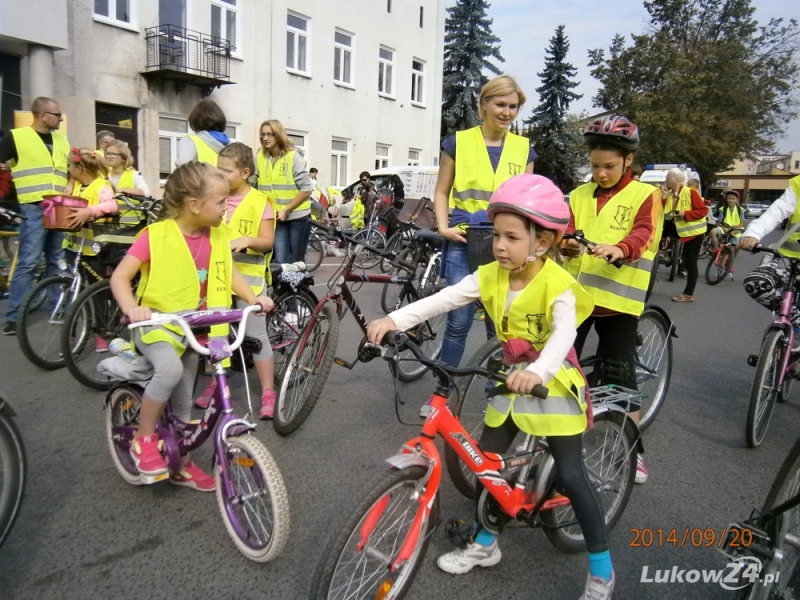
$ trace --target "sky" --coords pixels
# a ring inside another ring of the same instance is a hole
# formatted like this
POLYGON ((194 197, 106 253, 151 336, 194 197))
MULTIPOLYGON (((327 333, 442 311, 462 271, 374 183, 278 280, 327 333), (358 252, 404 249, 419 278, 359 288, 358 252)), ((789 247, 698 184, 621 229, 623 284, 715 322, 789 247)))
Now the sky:
MULTIPOLYGON (((587 50, 595 48, 608 48, 615 33, 626 34, 644 32, 648 24, 648 16, 641 0, 615 0, 609 4, 592 0, 563 0, 553 1, 521 0, 490 0, 489 17, 493 19, 493 33, 501 39, 501 55, 506 59, 499 67, 516 78, 529 98, 520 115, 526 119, 538 102, 538 95, 534 90, 542 84, 537 74, 543 69, 544 53, 557 26, 563 23, 570 43, 569 60, 578 70, 577 78, 581 85, 575 90, 585 96, 570 107, 571 112, 599 112, 590 99, 597 92, 598 82, 590 76, 587 50)), ((800 22, 800 3, 796 0, 753 0, 757 21, 765 23, 772 17, 794 18, 800 22)), ((800 118, 787 124, 785 138, 775 141, 778 151, 800 150, 800 118)), ((447 6, 455 5, 455 0, 447 0, 447 6)))

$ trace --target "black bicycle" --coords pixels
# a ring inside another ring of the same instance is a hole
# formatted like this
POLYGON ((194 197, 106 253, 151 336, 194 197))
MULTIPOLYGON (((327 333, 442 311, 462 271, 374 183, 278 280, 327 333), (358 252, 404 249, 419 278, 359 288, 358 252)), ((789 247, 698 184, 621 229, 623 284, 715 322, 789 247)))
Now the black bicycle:
POLYGON ((25 491, 27 467, 25 449, 21 435, 14 421, 16 414, 7 399, 0 392, 0 548, 8 535, 17 517, 25 491))

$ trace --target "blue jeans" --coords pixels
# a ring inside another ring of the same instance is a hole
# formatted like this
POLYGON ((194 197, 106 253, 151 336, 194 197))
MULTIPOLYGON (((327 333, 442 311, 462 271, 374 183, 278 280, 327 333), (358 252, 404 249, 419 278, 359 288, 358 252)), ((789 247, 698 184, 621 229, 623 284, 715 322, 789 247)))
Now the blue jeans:
POLYGON ((304 260, 307 245, 310 234, 310 216, 300 218, 283 222, 277 221, 273 247, 273 253, 272 262, 278 264, 291 263, 304 260))
MULTIPOLYGON (((465 350, 467 336, 472 326, 476 307, 474 302, 448 312, 447 324, 443 338, 441 360, 449 365, 458 367, 465 350)), ((448 285, 454 285, 470 274, 467 256, 467 248, 465 244, 452 242, 447 245, 445 256, 445 278, 448 285)), ((487 339, 493 338, 496 334, 494 324, 487 314, 485 320, 487 339)))
POLYGON ((57 275, 60 271, 59 262, 63 260, 64 252, 62 247, 65 234, 60 232, 45 230, 42 223, 42 216, 43 210, 38 203, 29 203, 20 205, 20 212, 27 218, 20 224, 18 255, 18 261, 9 290, 9 303, 6 313, 6 320, 15 323, 18 309, 25 296, 33 286, 34 273, 43 252, 46 260, 46 277, 57 275))

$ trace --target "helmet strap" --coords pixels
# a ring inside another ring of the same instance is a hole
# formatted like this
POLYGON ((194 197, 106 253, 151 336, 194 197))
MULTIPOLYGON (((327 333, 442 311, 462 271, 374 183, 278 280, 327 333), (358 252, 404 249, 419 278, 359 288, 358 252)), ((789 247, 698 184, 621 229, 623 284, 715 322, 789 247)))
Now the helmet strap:
POLYGON ((547 252, 547 249, 539 251, 536 250, 536 227, 534 222, 530 220, 530 229, 531 237, 529 254, 524 263, 518 267, 510 270, 511 273, 516 273, 521 272, 526 268, 528 264, 536 261, 541 256, 547 252))

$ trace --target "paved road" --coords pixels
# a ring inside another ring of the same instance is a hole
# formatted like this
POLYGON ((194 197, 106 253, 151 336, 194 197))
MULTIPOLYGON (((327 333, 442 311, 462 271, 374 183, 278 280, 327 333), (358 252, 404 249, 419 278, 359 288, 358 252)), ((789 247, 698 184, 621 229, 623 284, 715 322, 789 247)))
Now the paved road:
MULTIPOLYGON (((0 598, 263 598, 296 599, 305 597, 319 551, 330 529, 340 523, 363 485, 416 429, 398 424, 394 415, 392 384, 388 368, 377 361, 348 371, 335 366, 319 404, 304 427, 289 439, 278 436, 267 422, 256 433, 274 453, 290 491, 293 535, 283 556, 269 565, 252 564, 235 550, 222 525, 214 496, 164 484, 134 489, 123 482, 112 467, 105 440, 101 394, 85 390, 64 371, 45 373, 28 364, 18 351, 14 337, 0 337, 0 387, 13 399, 27 446, 30 470, 27 493, 17 525, 0 553, 0 598)), ((651 481, 636 488, 625 513, 612 534, 611 545, 618 581, 616 598, 731 598, 719 585, 696 583, 641 583, 643 569, 723 569, 726 561, 714 549, 670 546, 632 547, 633 529, 721 529, 759 505, 800 427, 800 391, 790 403, 778 406, 766 443, 757 451, 746 449, 743 432, 752 371, 744 359, 755 350, 771 315, 745 297, 740 276, 757 263, 755 256, 740 256, 735 280, 712 288, 700 281, 694 304, 672 304, 668 298, 682 290, 683 281, 656 284, 653 301, 667 308, 677 324, 674 373, 667 403, 645 439, 651 481)), ((502 536, 503 561, 495 568, 458 577, 443 574, 435 567, 435 557, 451 548, 442 531, 436 532, 410 599, 521 598, 572 599, 580 596, 586 571, 586 555, 565 555, 554 549, 539 530, 515 529, 502 536)), ((401 387, 404 420, 416 422, 415 412, 432 385, 428 379, 401 387)), ((444 478, 441 516, 471 516, 472 507, 444 478)), ((361 336, 351 316, 345 317, 340 340, 340 355, 351 359, 361 336)), ((355 295, 372 316, 377 312, 380 287, 367 284, 355 295)), ((481 326, 473 328, 468 354, 482 342, 481 326)), ((197 455, 204 468, 211 464, 208 447, 197 455)))

